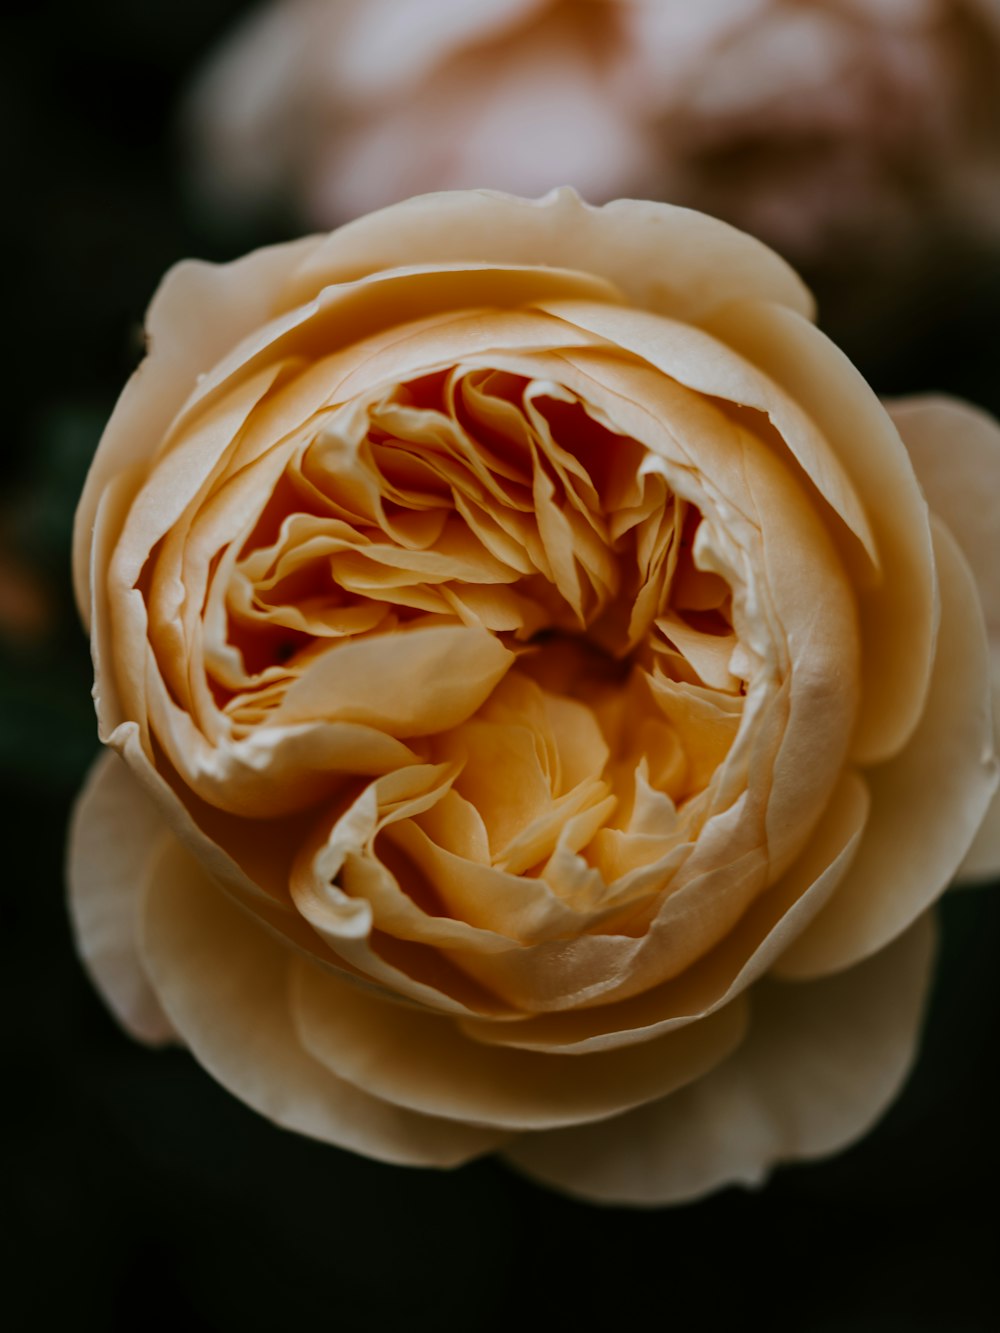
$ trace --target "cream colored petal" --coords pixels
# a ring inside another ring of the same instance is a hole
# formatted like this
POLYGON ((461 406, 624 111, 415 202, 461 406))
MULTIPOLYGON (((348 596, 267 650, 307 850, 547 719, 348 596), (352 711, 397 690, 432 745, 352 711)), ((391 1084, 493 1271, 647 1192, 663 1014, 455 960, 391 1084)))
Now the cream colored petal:
POLYGON ((233 905, 177 843, 171 843, 159 858, 149 883, 143 918, 142 955, 167 1015, 198 1061, 230 1092, 265 1116, 284 1127, 384 1161, 408 1164, 450 1166, 497 1147, 503 1135, 399 1109, 334 1076, 302 1047, 292 1023, 289 986, 290 953, 249 916, 233 905))
POLYGON ((808 984, 762 981, 752 993, 750 1033, 735 1054, 702 1079, 659 1101, 602 1124, 521 1137, 505 1154, 515 1166, 547 1184, 590 1201, 652 1206, 694 1199, 730 1184, 759 1185, 778 1162, 818 1157, 842 1149, 865 1133, 891 1103, 912 1065, 932 969, 934 931, 926 916, 884 951, 841 974, 808 984))
POLYGON ((621 289, 629 301, 667 315, 696 321, 721 305, 737 300, 756 299, 778 301, 807 316, 812 313, 812 299, 795 274, 778 256, 751 237, 705 215, 664 204, 622 199, 595 209, 582 201, 573 190, 563 187, 535 201, 485 190, 457 191, 419 196, 355 221, 330 234, 319 251, 306 257, 296 273, 297 290, 305 300, 321 286, 408 264, 445 265, 456 261, 565 267, 602 278, 621 289))
POLYGON ((155 1045, 170 1040, 175 1034, 149 982, 138 951, 139 907, 152 860, 170 834, 160 814, 117 755, 106 751, 99 756, 76 803, 70 825, 67 864, 70 910, 78 951, 98 989, 122 1025, 135 1037, 155 1045))
POLYGON ((993 753, 989 663, 978 597, 969 569, 945 527, 935 520, 933 526, 942 608, 937 652, 924 714, 906 749, 896 758, 867 772, 873 807, 865 837, 851 871, 825 909, 779 960, 774 973, 783 977, 808 978, 838 971, 877 951, 901 932, 944 891, 966 854, 997 786, 997 762, 993 753))
POLYGON ((892 400, 885 405, 902 437, 931 510, 947 525, 966 559, 976 581, 990 637, 1000 653, 1000 423, 986 413, 960 401, 936 396, 892 400))
MULTIPOLYGON (((1000 424, 989 415, 958 400, 935 396, 904 399, 886 404, 906 446, 932 511, 946 523, 969 565, 975 579, 985 617, 993 658, 994 747, 1000 752, 1000 424)), ((998 791, 959 873, 960 879, 982 879, 1000 874, 1000 795, 998 791)))
POLYGON ((100 739, 105 743, 123 719, 123 710, 119 692, 115 662, 115 646, 110 615, 108 581, 106 575, 134 488, 138 483, 138 468, 112 477, 100 498, 94 516, 89 559, 92 602, 88 611, 91 639, 91 655, 94 668, 93 695, 100 739))
MULTIPOLYGON (((987 811, 982 824, 958 873, 958 881, 963 882, 995 878, 1000 872, 1000 789, 998 789, 987 811)), ((993 655, 992 672, 992 701, 994 725, 994 751, 1000 755, 1000 655, 995 651, 993 655)))
POLYGON ((227 350, 276 313, 289 272, 316 247, 319 239, 314 237, 262 249, 225 266, 185 260, 164 276, 146 315, 148 353, 121 396, 101 440, 77 510, 74 531, 74 582, 80 615, 88 624, 90 611, 90 592, 87 566, 91 532, 98 503, 107 484, 119 471, 147 462, 201 374, 208 370, 227 350))
POLYGON ((461 1034, 453 1020, 377 999, 308 964, 294 965, 294 1009, 300 1037, 307 1050, 337 1075, 381 1098, 423 1113, 508 1129, 533 1129, 586 1122, 606 1117, 699 1078, 733 1050, 743 1034, 744 1012, 738 1001, 701 1022, 639 1046, 591 1055, 555 1056, 484 1046, 461 1034))
POLYGON ((760 302, 733 305, 710 320, 709 330, 784 387, 826 436, 855 486, 873 529, 884 580, 877 587, 859 587, 863 676, 862 710, 852 754, 858 763, 880 762, 898 752, 918 725, 927 695, 933 656, 935 610, 932 553, 927 510, 906 453, 884 409, 854 367, 826 337, 791 310, 760 302))
POLYGON ((165 775, 156 769, 143 749, 136 723, 124 723, 111 735, 108 742, 124 759, 137 784, 157 808, 179 842, 237 902, 247 905, 273 932, 307 953, 321 955, 332 964, 334 959, 292 907, 288 893, 288 869, 292 855, 281 846, 281 826, 272 821, 236 819, 204 803, 182 785, 176 774, 165 775))

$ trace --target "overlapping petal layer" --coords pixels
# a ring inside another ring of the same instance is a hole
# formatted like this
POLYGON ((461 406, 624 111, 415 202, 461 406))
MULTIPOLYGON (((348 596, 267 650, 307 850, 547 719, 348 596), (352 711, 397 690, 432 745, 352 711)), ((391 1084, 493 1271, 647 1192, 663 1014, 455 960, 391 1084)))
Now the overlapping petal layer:
MULTIPOLYGON (((944 887, 965 854, 995 787, 982 600, 946 530, 936 532, 899 436, 866 387, 805 320, 809 305, 789 271, 748 238, 686 212, 632 203, 592 210, 564 192, 535 204, 482 194, 420 199, 317 240, 255 256, 228 271, 187 265, 169 277, 152 311, 152 353, 111 421, 78 515, 77 588, 92 620, 100 730, 131 771, 103 764, 78 812, 72 858, 81 946, 115 1009, 140 1036, 180 1035, 228 1087, 284 1123, 390 1160, 454 1161, 494 1147, 512 1132, 544 1134, 522 1159, 535 1170, 550 1136, 645 1105, 683 1108, 677 1090, 728 1064, 747 1027, 747 989, 774 966, 786 979, 838 972, 898 937, 944 887), (94 831, 112 812, 127 844, 99 870, 94 831), (892 851, 914 806, 921 834, 908 853, 892 851), (254 968, 269 980, 238 1012, 254 968), (928 776, 945 764, 948 788, 939 798, 928 776), (205 972, 239 957, 226 984, 205 972), (204 303, 215 312, 184 342, 204 303)), ((887 1033, 902 1061, 916 1034, 916 1004, 887 1033)), ((859 1128, 885 1093, 856 1098, 859 1128)))

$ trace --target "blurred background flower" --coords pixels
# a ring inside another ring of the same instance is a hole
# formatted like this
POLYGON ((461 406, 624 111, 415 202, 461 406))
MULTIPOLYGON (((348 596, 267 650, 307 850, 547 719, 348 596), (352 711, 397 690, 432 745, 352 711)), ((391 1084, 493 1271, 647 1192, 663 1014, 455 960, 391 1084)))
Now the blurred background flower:
POLYGON ((483 185, 532 196, 569 182, 593 203, 624 196, 664 199, 712 212, 767 241, 829 290, 822 293, 837 319, 848 306, 862 319, 883 315, 878 303, 924 277, 927 262, 1000 241, 1000 3, 996 0, 663 0, 275 0, 254 12, 210 60, 192 93, 186 114, 197 188, 217 217, 290 208, 304 226, 322 229, 418 192, 483 185))

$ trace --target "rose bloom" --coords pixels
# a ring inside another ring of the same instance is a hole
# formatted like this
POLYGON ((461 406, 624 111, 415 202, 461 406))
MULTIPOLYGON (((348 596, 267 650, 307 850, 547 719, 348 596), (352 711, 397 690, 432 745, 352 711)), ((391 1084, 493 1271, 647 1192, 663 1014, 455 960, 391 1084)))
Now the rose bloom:
POLYGON ((913 1056, 932 965, 931 905, 960 868, 984 876, 1000 867, 988 631, 1000 642, 999 565, 1000 428, 970 409, 937 399, 886 409, 811 321, 811 299, 793 272, 757 241, 699 213, 631 200, 592 209, 566 189, 534 202, 480 191, 420 197, 318 237, 259 251, 228 266, 184 262, 169 273, 149 310, 150 351, 114 411, 85 487, 75 533, 78 600, 92 632, 100 736, 107 745, 76 808, 70 852, 72 910, 82 956, 114 1014, 141 1040, 180 1040, 227 1089, 281 1125, 386 1161, 448 1166, 497 1149, 526 1173, 584 1197, 646 1204, 688 1198, 732 1181, 757 1182, 775 1161, 827 1153, 866 1129, 899 1087, 913 1056))
POLYGON ((755 233, 799 263, 843 265, 845 248, 891 268, 947 233, 996 241, 1000 214, 1000 0, 699 0, 336 0, 273 0, 234 34, 201 76, 188 106, 188 128, 201 193, 218 210, 242 216, 251 205, 293 205, 309 225, 329 226, 422 190, 488 186, 532 195, 568 180, 595 202, 626 195, 659 198, 705 209, 755 233))

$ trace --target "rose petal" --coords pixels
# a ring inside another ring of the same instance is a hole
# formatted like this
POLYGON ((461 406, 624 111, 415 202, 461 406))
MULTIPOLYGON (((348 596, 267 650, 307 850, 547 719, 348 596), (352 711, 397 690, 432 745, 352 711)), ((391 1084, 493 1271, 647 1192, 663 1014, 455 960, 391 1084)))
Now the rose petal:
POLYGON ((343 282, 404 264, 448 265, 456 261, 562 266, 601 277, 619 287, 631 303, 695 323, 714 309, 736 300, 759 299, 779 302, 807 316, 812 313, 812 299, 796 275, 776 254, 746 234, 706 216, 670 205, 623 199, 594 209, 565 186, 534 202, 486 190, 446 192, 420 196, 359 219, 335 231, 296 270, 297 289, 309 294, 328 282, 343 282))
POLYGON ((273 718, 276 724, 292 724, 323 718, 377 727, 400 739, 446 731, 467 719, 485 700, 516 659, 490 632, 470 627, 444 625, 343 643, 324 654, 291 685, 273 718), (449 681, 447 691, 441 688, 443 679, 449 681))
POLYGON ((417 1114, 388 1104, 339 1079, 301 1048, 289 1010, 289 953, 261 925, 232 905, 177 843, 171 842, 158 858, 149 881, 143 916, 142 957, 165 1011, 195 1057, 223 1086, 256 1110, 284 1127, 384 1161, 409 1164, 451 1166, 499 1146, 504 1135, 417 1114))
POLYGON ((722 341, 695 327, 618 305, 568 301, 543 301, 540 308, 630 351, 677 382, 693 390, 767 415, 790 453, 875 564, 878 558, 870 523, 840 458, 798 403, 788 394, 780 379, 772 379, 722 341))
POLYGON ((99 756, 75 805, 70 827, 67 864, 70 909, 78 951, 96 986, 121 1024, 134 1036, 153 1045, 169 1041, 175 1034, 153 991, 138 952, 139 905, 150 864, 170 834, 157 807, 147 797, 116 754, 106 751, 99 756))
POLYGON ((482 1045, 465 1036, 450 1018, 426 1014, 372 997, 305 962, 294 966, 293 1004, 299 1033, 305 1048, 335 1074, 390 1101, 413 1110, 506 1129, 534 1129, 601 1119, 700 1077, 733 1049, 743 1034, 744 1008, 738 1000, 705 1020, 636 1047, 588 1055, 559 1057, 482 1045))
POLYGON ((872 798, 872 814, 854 866, 825 909, 780 959, 774 974, 792 978, 807 978, 835 972, 876 952, 901 932, 940 895, 956 872, 981 823, 998 783, 998 763, 990 748, 992 709, 988 655, 977 593, 969 569, 946 528, 935 519, 933 529, 942 607, 937 651, 926 710, 908 746, 897 758, 867 772, 872 798))
POLYGON ((274 313, 289 272, 318 245, 318 238, 312 237, 259 250, 225 266, 187 260, 173 267, 162 280, 146 315, 148 354, 127 385, 106 428, 85 485, 74 523, 74 586, 82 620, 89 625, 91 595, 87 559, 94 516, 102 493, 115 473, 147 461, 200 375, 226 351, 274 313))
MULTIPOLYGON (((996 877, 1000 872, 1000 789, 998 789, 987 811, 982 824, 958 873, 959 882, 964 882, 996 877)), ((994 751, 1000 755, 1000 660, 995 652, 993 659, 991 692, 994 724, 994 751)))
POLYGON ((846 774, 801 857, 786 874, 759 899, 722 943, 675 980, 613 1005, 531 1017, 515 1022, 463 1019, 461 1029, 482 1042, 530 1050, 575 1053, 605 1050, 644 1041, 706 1016, 733 999, 765 973, 799 933, 823 907, 849 869, 864 829, 869 807, 866 785, 857 774, 846 774))
POLYGON ((914 1059, 920 1023, 932 971, 934 931, 926 916, 884 951, 847 971, 812 983, 761 982, 753 993, 750 1032, 735 1054, 698 1082, 607 1124, 522 1137, 504 1154, 514 1165, 540 1181, 591 1201, 652 1206, 694 1199, 727 1184, 759 1185, 777 1162, 825 1155, 848 1145, 868 1130, 896 1095, 914 1059))
POLYGON ((709 330, 782 385, 827 437, 855 486, 872 525, 884 578, 877 587, 858 587, 862 640, 863 693, 853 756, 858 763, 877 763, 896 753, 914 731, 925 707, 933 658, 934 604, 933 561, 927 511, 905 452, 886 413, 856 369, 827 338, 793 311, 759 302, 735 304, 710 321, 709 330))
POLYGON ((948 526, 975 578, 990 637, 1000 653, 1000 423, 985 413, 960 401, 938 396, 906 398, 885 404, 902 437, 931 510, 948 526))
MULTIPOLYGON (((993 656, 993 705, 995 749, 1000 753, 1000 502, 984 503, 984 496, 1000 497, 1000 425, 994 418, 960 401, 936 396, 892 401, 886 404, 907 448, 932 511, 946 523, 964 555, 975 578, 984 613, 993 656)), ((1000 794, 998 790, 959 873, 961 880, 987 878, 1000 873, 1000 794)))

